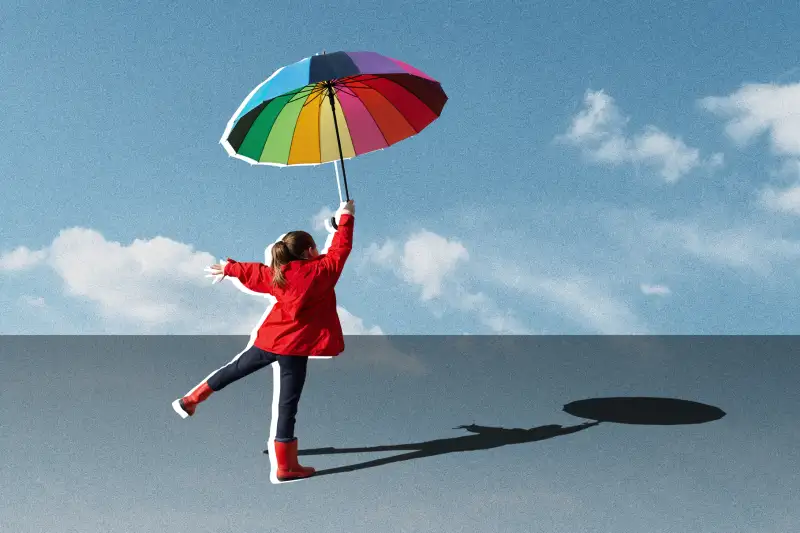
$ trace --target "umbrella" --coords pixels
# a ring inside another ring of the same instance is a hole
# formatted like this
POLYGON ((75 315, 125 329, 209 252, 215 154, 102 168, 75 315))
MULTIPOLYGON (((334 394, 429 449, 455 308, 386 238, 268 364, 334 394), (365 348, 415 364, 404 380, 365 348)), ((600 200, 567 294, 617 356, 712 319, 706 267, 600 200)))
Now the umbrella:
POLYGON ((276 166, 315 165, 339 161, 342 168, 346 194, 349 198, 344 160, 386 148, 418 133, 439 117, 448 98, 437 81, 419 70, 401 61, 373 52, 339 52, 311 56, 279 69, 254 89, 231 118, 220 141, 230 156, 256 164, 276 166))

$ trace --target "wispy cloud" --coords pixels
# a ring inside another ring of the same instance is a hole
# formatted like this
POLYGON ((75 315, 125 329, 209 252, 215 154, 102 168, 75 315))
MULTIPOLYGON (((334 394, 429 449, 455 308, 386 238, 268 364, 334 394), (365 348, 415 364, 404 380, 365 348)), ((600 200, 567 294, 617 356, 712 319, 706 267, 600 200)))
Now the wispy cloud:
POLYGON ((762 217, 751 219, 735 218, 721 211, 709 212, 678 218, 663 218, 648 210, 615 209, 607 206, 598 217, 598 222, 617 246, 626 253, 624 261, 649 277, 662 275, 667 272, 672 276, 716 275, 719 270, 735 271, 739 277, 745 274, 768 280, 778 275, 796 272, 794 266, 800 255, 800 241, 784 235, 780 226, 762 217))
POLYGON ((661 285, 654 285, 641 283, 640 288, 641 292, 646 295, 665 296, 671 294, 671 290, 667 286, 661 285))
POLYGON ((472 292, 460 287, 456 287, 450 300, 450 305, 459 310, 472 313, 482 325, 486 326, 493 334, 504 335, 528 335, 536 333, 515 316, 513 312, 507 309, 503 309, 492 299, 482 292, 472 292))
POLYGON ((695 221, 654 221, 649 228, 643 230, 643 237, 648 234, 663 245, 674 249, 676 247, 694 257, 712 264, 748 270, 761 275, 770 275, 777 268, 788 261, 794 261, 800 258, 800 241, 781 238, 759 227, 740 224, 735 227, 722 228, 714 227, 695 221))
POLYGON ((548 303, 553 311, 579 324, 595 333, 616 335, 627 334, 644 334, 648 332, 648 328, 625 301, 615 294, 615 290, 597 278, 586 275, 576 275, 560 277, 544 276, 533 273, 521 266, 507 263, 495 264, 492 269, 496 282, 548 303))
POLYGON ((41 296, 23 295, 20 298, 20 302, 28 306, 36 308, 43 309, 48 306, 45 299, 41 296))
POLYGON ((687 146, 681 138, 669 135, 654 125, 648 125, 639 133, 631 135, 625 132, 629 119, 622 114, 612 97, 602 91, 587 91, 584 98, 584 108, 574 117, 568 132, 557 139, 582 148, 584 154, 594 161, 613 165, 630 164, 641 164, 655 168, 666 182, 674 182, 696 169, 701 167, 712 168, 720 166, 723 162, 723 154, 716 153, 706 159, 702 158, 698 149, 687 146))
POLYGON ((314 231, 325 231, 325 226, 324 224, 325 220, 330 218, 334 216, 335 212, 334 210, 328 207, 322 207, 315 216, 311 218, 311 225, 314 231))

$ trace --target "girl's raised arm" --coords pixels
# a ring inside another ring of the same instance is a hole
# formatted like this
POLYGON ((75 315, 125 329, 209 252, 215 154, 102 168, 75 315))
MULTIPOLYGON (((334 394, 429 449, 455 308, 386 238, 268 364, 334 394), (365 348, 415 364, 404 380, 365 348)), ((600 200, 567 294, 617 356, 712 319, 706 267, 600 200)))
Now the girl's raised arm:
POLYGON ((354 227, 354 210, 353 201, 351 200, 341 208, 340 220, 331 245, 327 252, 320 262, 320 269, 323 274, 335 283, 338 279, 343 269, 345 263, 352 250, 354 227))

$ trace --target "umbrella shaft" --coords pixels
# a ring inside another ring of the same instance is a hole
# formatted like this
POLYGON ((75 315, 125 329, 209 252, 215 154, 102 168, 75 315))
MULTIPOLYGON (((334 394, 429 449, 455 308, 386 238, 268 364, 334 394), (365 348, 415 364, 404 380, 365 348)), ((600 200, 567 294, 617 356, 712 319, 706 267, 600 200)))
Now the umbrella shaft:
POLYGON ((342 170, 345 187, 346 196, 348 201, 350 200, 348 188, 346 178, 346 172, 344 164, 343 154, 341 145, 341 141, 339 133, 335 107, 334 98, 333 86, 331 83, 328 87, 329 96, 334 122, 334 126, 336 133, 338 147, 340 155, 340 159, 342 170))

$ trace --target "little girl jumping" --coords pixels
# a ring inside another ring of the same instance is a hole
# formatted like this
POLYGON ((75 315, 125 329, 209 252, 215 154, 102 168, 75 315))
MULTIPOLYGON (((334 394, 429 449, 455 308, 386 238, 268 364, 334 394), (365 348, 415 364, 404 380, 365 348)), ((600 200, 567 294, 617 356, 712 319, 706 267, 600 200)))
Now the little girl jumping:
POLYGON ((199 403, 228 385, 260 369, 277 362, 280 370, 278 402, 277 428, 273 439, 278 481, 285 481, 309 477, 315 473, 315 468, 301 466, 298 462, 298 443, 294 432, 297 409, 305 381, 309 356, 335 357, 344 350, 344 339, 338 315, 334 288, 352 249, 355 203, 351 200, 342 204, 336 214, 338 226, 327 253, 320 254, 311 235, 303 231, 291 231, 272 247, 270 266, 260 263, 242 263, 228 258, 226 264, 213 264, 209 270, 216 276, 237 278, 248 290, 272 295, 276 301, 257 331, 253 344, 224 366, 214 372, 185 396, 173 402, 173 409, 183 418, 193 415, 199 403))

